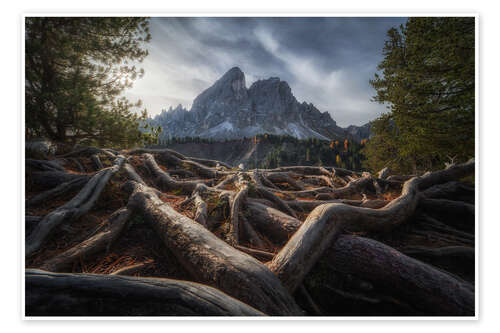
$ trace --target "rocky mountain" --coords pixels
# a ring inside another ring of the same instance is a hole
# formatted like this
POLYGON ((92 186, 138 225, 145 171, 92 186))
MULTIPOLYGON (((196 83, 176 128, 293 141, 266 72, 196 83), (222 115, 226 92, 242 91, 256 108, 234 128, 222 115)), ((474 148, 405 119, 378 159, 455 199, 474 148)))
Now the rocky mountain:
POLYGON ((321 112, 314 105, 304 102, 300 104, 294 96, 288 83, 276 77, 257 81, 247 88, 244 73, 237 67, 233 67, 210 87, 194 99, 191 110, 187 110, 181 105, 163 112, 149 121, 154 125, 163 127, 162 138, 173 137, 184 137, 188 136, 218 139, 233 139, 252 136, 265 133, 280 135, 289 135, 302 139, 311 137, 325 140, 345 138, 350 133, 356 133, 356 140, 361 140, 366 131, 357 131, 355 126, 350 126, 347 130, 338 126, 328 112, 321 112))

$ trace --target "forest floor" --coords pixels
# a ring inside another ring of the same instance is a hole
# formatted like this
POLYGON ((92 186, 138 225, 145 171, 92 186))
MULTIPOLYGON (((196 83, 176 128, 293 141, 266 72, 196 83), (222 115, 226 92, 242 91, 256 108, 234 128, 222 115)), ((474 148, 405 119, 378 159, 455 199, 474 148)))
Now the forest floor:
POLYGON ((168 149, 140 149, 120 151, 90 147, 79 148, 44 158, 26 158, 26 228, 26 315, 233 315, 390 316, 407 315, 474 316, 475 251, 474 184, 462 180, 474 172, 474 161, 418 176, 361 173, 338 168, 301 166, 253 170, 240 170, 218 161, 190 158, 168 149))

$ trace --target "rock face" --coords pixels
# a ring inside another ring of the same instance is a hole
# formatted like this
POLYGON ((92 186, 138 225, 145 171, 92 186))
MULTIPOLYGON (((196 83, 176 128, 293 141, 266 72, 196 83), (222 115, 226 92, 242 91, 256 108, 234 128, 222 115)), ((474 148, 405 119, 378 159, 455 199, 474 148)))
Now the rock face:
POLYGON ((345 129, 338 126, 328 112, 321 112, 310 103, 299 103, 293 95, 288 83, 275 77, 257 81, 247 89, 244 74, 238 67, 233 67, 210 87, 194 99, 191 111, 187 110, 180 105, 163 112, 149 121, 153 124, 163 126, 162 137, 184 137, 188 136, 218 139, 233 139, 252 136, 265 133, 280 135, 289 135, 302 139, 311 137, 325 140, 345 138, 348 134, 345 129))

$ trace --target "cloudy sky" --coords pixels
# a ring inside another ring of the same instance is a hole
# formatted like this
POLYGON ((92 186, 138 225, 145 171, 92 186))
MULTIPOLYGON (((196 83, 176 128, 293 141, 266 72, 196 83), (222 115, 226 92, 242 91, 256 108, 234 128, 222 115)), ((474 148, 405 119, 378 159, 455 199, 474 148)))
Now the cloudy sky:
POLYGON ((182 104, 189 109, 194 98, 232 67, 237 66, 245 73, 247 88, 256 80, 274 76, 288 82, 297 100, 313 103, 320 111, 328 111, 340 126, 361 125, 375 118, 385 110, 384 106, 370 101, 374 93, 368 82, 373 76, 382 57, 381 53, 388 28, 404 23, 407 19, 394 17, 386 18, 283 18, 262 17, 258 18, 151 18, 152 42, 148 45, 149 55, 141 65, 147 73, 125 94, 132 99, 141 98, 150 115, 158 114, 162 109, 182 104))

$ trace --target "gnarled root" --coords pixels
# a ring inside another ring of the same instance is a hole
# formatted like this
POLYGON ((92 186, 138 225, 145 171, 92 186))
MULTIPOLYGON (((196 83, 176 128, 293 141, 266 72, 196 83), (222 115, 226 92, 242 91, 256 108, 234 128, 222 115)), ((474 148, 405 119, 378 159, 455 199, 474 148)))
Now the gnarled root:
POLYGON ((275 209, 253 201, 247 201, 247 209, 251 218, 251 222, 255 228, 265 235, 272 239, 278 243, 286 242, 295 231, 300 227, 301 223, 298 219, 283 213, 275 209))
POLYGON ((422 198, 419 203, 419 207, 426 213, 433 216, 437 216, 440 221, 452 226, 453 227, 470 232, 474 232, 475 212, 475 206, 464 202, 455 201, 444 199, 434 199, 422 198))
POLYGON ((256 186, 255 191, 261 195, 264 198, 271 201, 272 202, 282 211, 291 216, 296 218, 297 217, 294 211, 290 208, 286 202, 270 191, 262 187, 257 187, 256 186))
POLYGON ((124 316, 257 316, 263 313, 237 300, 214 288, 196 283, 160 278, 144 278, 110 275, 53 273, 37 270, 27 269, 25 277, 26 298, 25 303, 25 312, 27 316, 124 316))
POLYGON ((199 224, 185 216, 180 214, 157 198, 155 193, 142 185, 133 183, 135 189, 129 201, 129 207, 142 214, 157 232, 165 244, 174 254, 184 267, 202 282, 218 288, 230 295, 245 302, 267 314, 274 315, 300 315, 301 311, 295 303, 292 297, 281 284, 277 277, 262 264, 253 258, 235 249, 214 235, 199 224))
POLYGON ((108 227, 103 231, 91 237, 77 245, 52 258, 41 267, 44 270, 56 272, 63 270, 65 266, 83 257, 87 257, 106 249, 109 249, 114 240, 119 236, 129 220, 131 214, 130 209, 122 208, 111 215, 107 221, 108 227))
POLYGON ((405 183, 401 196, 381 209, 375 209, 356 207, 336 203, 323 205, 318 207, 310 213, 306 220, 299 229, 277 255, 269 265, 270 269, 275 272, 287 288, 292 292, 299 286, 305 276, 314 265, 325 250, 331 246, 344 228, 356 231, 375 231, 388 230, 406 221, 413 213, 418 204, 419 190, 423 190, 433 185, 448 181, 465 176, 474 170, 474 162, 472 161, 461 165, 457 165, 445 170, 432 173, 419 177, 413 178, 405 183))
MULTIPOLYGON (((166 172, 161 169, 156 162, 152 154, 144 154, 145 163, 149 169, 156 178, 157 182, 160 187, 160 189, 166 191, 176 189, 181 189, 185 193, 191 194, 199 183, 207 183, 206 181, 178 181, 174 179, 166 172)), ((211 181, 208 182, 211 183, 211 181)))
POLYGON ((473 316, 475 303, 473 287, 427 264, 406 256, 390 247, 371 239, 347 235, 342 235, 337 240, 325 253, 328 263, 336 270, 368 278, 372 281, 391 290, 394 295, 401 296, 414 306, 433 314, 463 316, 473 316))
POLYGON ((205 202, 197 192, 196 194, 195 192, 193 201, 195 206, 195 215, 194 220, 199 223, 205 227, 207 227, 207 217, 208 219, 207 210, 207 205, 205 202))
POLYGON ((85 177, 77 177, 72 179, 67 182, 62 183, 59 185, 51 189, 41 193, 33 197, 26 202, 26 207, 35 207, 45 202, 54 198, 81 188, 87 183, 89 177, 83 176, 85 177))
POLYGON ((94 205, 110 178, 119 171, 125 160, 124 156, 118 156, 115 161, 115 165, 100 171, 93 176, 76 196, 68 202, 47 215, 41 220, 26 240, 26 257, 39 249, 45 240, 55 227, 66 221, 78 218, 89 211, 94 205))
POLYGON ((230 202, 230 223, 229 236, 233 245, 239 244, 239 240, 240 228, 239 218, 240 208, 245 201, 248 195, 248 191, 249 189, 247 181, 243 180, 242 174, 240 174, 238 185, 241 187, 239 191, 230 202))

